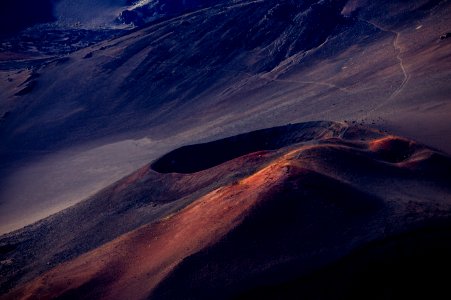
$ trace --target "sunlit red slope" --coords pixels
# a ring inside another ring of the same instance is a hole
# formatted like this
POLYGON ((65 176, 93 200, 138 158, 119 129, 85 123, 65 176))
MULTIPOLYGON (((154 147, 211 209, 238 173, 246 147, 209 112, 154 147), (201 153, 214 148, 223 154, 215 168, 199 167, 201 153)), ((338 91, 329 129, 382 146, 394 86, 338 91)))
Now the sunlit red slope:
MULTIPOLYGON (((375 295, 387 290, 395 295, 400 292, 420 294, 430 287, 429 279, 437 276, 421 272, 435 270, 436 265, 423 263, 428 259, 443 259, 449 249, 451 202, 451 160, 445 155, 408 140, 361 128, 336 125, 338 134, 284 146, 277 150, 261 152, 256 151, 228 161, 217 161, 225 171, 228 164, 240 169, 236 162, 244 158, 248 161, 272 152, 273 158, 264 162, 255 160, 258 170, 243 178, 210 191, 179 211, 123 235, 70 261, 61 264, 42 275, 12 291, 5 299, 146 299, 199 299, 247 297, 273 298, 294 291, 300 297, 310 298, 316 293, 334 298, 361 297, 359 287, 365 286, 376 287, 375 295), (381 262, 388 273, 400 274, 406 278, 427 278, 422 281, 423 286, 414 286, 405 291, 403 285, 390 281, 390 274, 379 278, 365 273, 361 266, 367 264, 371 272, 377 265, 381 262), (398 255, 406 264, 414 262, 418 270, 403 269, 404 265, 396 265, 398 255), (349 288, 357 278, 364 283, 358 287, 349 288), (312 292, 311 287, 322 285, 329 288, 312 292), (376 289, 382 280, 387 280, 382 289, 376 289), (407 254, 399 256, 404 250, 411 247, 407 254)), ((168 171, 186 163, 188 148, 182 148, 171 153, 152 165, 168 171)), ((197 146, 199 152, 206 151, 215 161, 214 143, 197 146)), ((441 261, 444 267, 450 264, 449 258, 441 261)), ((121 184, 134 184, 132 180, 121 184)))

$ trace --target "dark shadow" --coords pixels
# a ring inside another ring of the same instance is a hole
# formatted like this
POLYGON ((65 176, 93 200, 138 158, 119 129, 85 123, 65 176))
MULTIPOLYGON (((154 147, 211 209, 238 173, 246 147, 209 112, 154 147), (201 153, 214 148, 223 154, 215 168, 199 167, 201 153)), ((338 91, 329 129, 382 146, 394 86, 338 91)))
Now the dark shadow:
POLYGON ((0 36, 5 36, 13 34, 19 31, 36 24, 55 21, 53 14, 53 3, 56 1, 48 0, 42 0, 38 1, 34 0, 2 0, 0 7, 0 36))
POLYGON ((244 155, 254 152, 264 150, 275 150, 289 145, 314 139, 326 129, 331 126, 332 122, 309 122, 283 126, 260 130, 223 139, 207 143, 185 146, 168 153, 157 160, 151 165, 152 169, 161 173, 192 173, 207 169, 244 155))

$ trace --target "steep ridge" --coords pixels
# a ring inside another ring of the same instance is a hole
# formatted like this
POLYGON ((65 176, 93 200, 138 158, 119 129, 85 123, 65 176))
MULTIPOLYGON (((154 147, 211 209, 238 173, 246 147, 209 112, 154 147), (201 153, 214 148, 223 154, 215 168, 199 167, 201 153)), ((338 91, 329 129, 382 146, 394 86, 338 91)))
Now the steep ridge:
MULTIPOLYGON (((284 147, 276 151, 254 152, 228 161, 216 160, 220 164, 206 170, 187 174, 167 173, 158 176, 191 176, 189 182, 219 172, 223 177, 240 169, 241 175, 233 181, 224 181, 218 186, 195 196, 191 204, 180 210, 164 215, 97 248, 59 265, 9 293, 4 299, 33 299, 37 298, 94 299, 143 299, 149 296, 153 299, 209 299, 213 296, 222 299, 250 295, 270 298, 294 290, 307 298, 313 298, 317 292, 308 283, 331 286, 339 297, 362 297, 361 293, 352 288, 353 281, 342 278, 340 270, 346 270, 354 280, 366 269, 353 268, 361 262, 374 267, 380 262, 387 262, 387 269, 377 271, 395 271, 410 278, 431 276, 411 269, 408 275, 392 258, 399 247, 418 246, 427 239, 432 247, 424 245, 402 259, 408 259, 400 265, 416 262, 421 270, 436 270, 437 266, 427 268, 427 261, 435 252, 445 265, 451 263, 445 254, 451 247, 443 238, 450 236, 451 198, 451 159, 446 155, 411 141, 361 127, 330 124, 329 134, 324 135, 324 125, 318 127, 319 138, 312 137, 313 125, 290 126, 249 134, 255 136, 267 134, 268 139, 275 140, 274 132, 291 132, 290 137, 300 137, 305 129, 309 138, 303 141, 295 138, 290 146, 284 134, 278 135, 284 147)), ((113 185, 109 190, 116 191, 128 187, 137 192, 137 180, 152 170, 144 169, 113 185)), ((396 293, 409 292, 406 286, 389 281, 383 290, 396 293)), ((373 287, 382 281, 369 274, 362 282, 373 287)), ((238 137, 221 141, 224 148, 241 140, 244 144, 246 139, 238 137)), ((178 159, 196 160, 185 152, 175 151, 178 159)), ((215 149, 217 142, 197 146, 207 149, 215 149)), ((413 290, 426 291, 432 281, 423 281, 427 285, 413 290)), ((187 184, 180 184, 173 189, 183 189, 187 184)), ((72 215, 77 207, 66 212, 72 215)))
POLYGON ((169 117, 166 107, 184 107, 218 84, 233 78, 242 71, 257 73, 270 70, 295 52, 304 52, 316 47, 337 31, 345 30, 341 23, 347 23, 340 13, 344 1, 326 1, 317 4, 310 0, 299 4, 289 1, 279 4, 268 1, 241 1, 233 5, 227 4, 189 14, 159 23, 142 30, 73 55, 58 67, 48 66, 42 71, 52 73, 51 77, 62 71, 67 76, 56 75, 65 80, 58 82, 57 90, 63 86, 87 87, 82 94, 57 91, 45 83, 47 76, 41 75, 41 83, 47 94, 59 94, 58 103, 37 95, 38 91, 33 92, 34 101, 19 115, 11 114, 1 132, 14 150, 14 144, 27 140, 27 144, 47 148, 49 144, 76 136, 105 134, 109 127, 123 127, 113 131, 119 132, 126 128, 145 128, 150 125, 164 124, 157 119, 169 117), (85 107, 81 112, 52 123, 41 113, 53 109, 68 102, 85 107), (17 125, 17 118, 43 124, 28 129, 17 125), (29 132, 50 127, 56 130, 48 141, 45 134, 29 132), (89 80, 84 76, 77 78, 79 72, 96 74, 89 80), (8 138, 8 127, 16 129, 12 139, 8 138), (326 21, 319 30, 315 25, 319 19, 326 21), (107 86, 98 83, 107 78, 112 79, 107 86), (122 122, 104 122, 113 116, 122 122), (143 115, 130 118, 129 113, 137 114, 141 111, 143 115), (250 59, 258 61, 244 63, 250 59), (32 138, 40 135, 40 139, 32 138), (16 131, 21 127, 25 129, 16 131))
MULTIPOLYGON (((242 156, 229 157, 234 159, 226 163, 217 165, 205 170, 190 174, 167 173, 163 174, 155 171, 152 166, 159 165, 165 161, 164 157, 124 178, 90 198, 64 211, 17 232, 0 237, 1 261, 14 261, 13 264, 2 265, 1 290, 6 290, 19 283, 29 280, 38 274, 60 263, 73 258, 144 224, 155 221, 185 206, 200 196, 223 185, 230 184, 254 172, 263 165, 274 158, 275 152, 260 144, 261 148, 253 150, 258 152, 242 156)), ((249 133, 219 141, 224 148, 241 149, 235 141, 245 142, 260 137, 275 144, 286 145, 336 136, 343 130, 343 125, 331 122, 312 122, 268 129, 249 133)), ((217 142, 193 147, 197 149, 202 148, 201 152, 207 152, 214 148, 217 142)), ((189 157, 186 161, 192 161, 198 159, 189 157)), ((214 152, 209 155, 214 158, 214 152)), ((184 148, 174 151, 177 153, 184 148)))
POLYGON ((121 13, 118 17, 118 21, 128 24, 132 24, 137 26, 141 26, 147 23, 163 18, 167 18, 210 6, 211 6, 225 1, 222 0, 161 0, 152 1, 146 0, 142 1, 136 0, 138 1, 131 1, 133 4, 121 13))
POLYGON ((90 0, 42 0, 38 2, 31 0, 4 0, 0 5, 0 37, 4 36, 13 35, 22 30, 40 24, 46 23, 53 26, 56 29, 61 26, 80 27, 89 28, 104 26, 111 26, 122 9, 126 7, 128 0, 98 0, 94 1, 90 0))
POLYGON ((409 1, 288 1, 224 1, 217 5, 159 21, 124 35, 56 59, 33 60, 19 59, 0 63, 2 71, 2 100, 0 104, 0 152, 2 164, 0 171, 0 198, 6 206, 0 212, 0 220, 6 220, 2 227, 19 228, 7 222, 13 219, 23 226, 85 198, 144 164, 175 148, 189 144, 208 141, 258 129, 314 120, 352 121, 369 123, 449 152, 449 98, 450 42, 439 38, 451 23, 450 2, 421 0, 409 1), (99 159, 105 157, 104 145, 111 145, 112 152, 118 156, 129 151, 137 151, 132 164, 125 154, 105 166, 99 159), (23 83, 18 69, 38 75, 24 92, 16 95, 23 83), (150 139, 149 146, 139 150, 131 140, 150 139), (75 185, 73 174, 85 179, 75 185), (410 79, 406 82, 399 58, 410 79), (393 32, 399 32, 395 50, 393 32), (88 151, 89 159, 79 160, 77 155, 84 156, 88 151), (379 29, 367 22, 371 22, 388 31, 379 29))
POLYGON ((329 122, 308 122, 310 123, 291 124, 287 126, 282 126, 269 129, 265 129, 203 144, 199 144, 181 147, 161 157, 151 165, 152 169, 161 173, 192 173, 207 169, 237 157, 257 151, 268 150, 274 150, 286 147, 290 145, 311 140, 316 140, 337 135, 343 129, 340 125, 329 122))

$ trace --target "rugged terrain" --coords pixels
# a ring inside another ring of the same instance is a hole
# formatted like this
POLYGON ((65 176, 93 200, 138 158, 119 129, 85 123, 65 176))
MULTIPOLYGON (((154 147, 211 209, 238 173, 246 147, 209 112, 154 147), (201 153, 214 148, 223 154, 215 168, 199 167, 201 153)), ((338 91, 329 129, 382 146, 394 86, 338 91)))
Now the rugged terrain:
POLYGON ((449 268, 451 195, 451 71, 451 2, 434 0, 396 1, 339 0, 171 1, 81 0, 43 1, 39 8, 30 0, 8 1, 1 7, 0 22, 9 22, 0 32, 0 235, 0 299, 62 298, 151 299, 271 298, 348 299, 434 298, 444 294, 449 277, 439 275, 449 268), (16 18, 24 7, 30 7, 24 18, 16 18))
POLYGON ((2 232, 18 228, 78 202, 166 152, 184 144, 210 140, 262 128, 298 122, 322 120, 363 122, 419 141, 448 152, 450 131, 449 121, 450 39, 439 39, 450 27, 449 1, 376 1, 225 1, 220 4, 161 21, 117 38, 80 50, 69 55, 33 58, 11 56, 1 63, 1 171, 0 188, 2 232))
POLYGON ((360 298, 366 285, 376 289, 374 296, 386 293, 414 295, 419 292, 434 294, 445 290, 438 284, 446 279, 427 272, 449 267, 451 198, 451 159, 446 155, 408 140, 361 127, 329 122, 311 122, 258 131, 209 143, 189 146, 175 150, 118 182, 91 198, 25 229, 2 238, 2 268, 7 280, 2 283, 3 289, 16 286, 5 299, 44 299, 61 297, 65 299, 143 299, 151 295, 153 299, 206 299, 258 295, 272 299, 274 295, 293 292, 308 298, 323 294, 360 298), (396 274, 424 284, 415 288, 396 283, 396 277, 374 276, 373 271, 396 274), (317 292, 308 282, 320 286, 322 282, 331 288, 317 292), (360 280, 363 286, 352 289, 355 280, 360 280), (350 278, 340 278, 344 267, 350 278), (409 263, 418 266, 404 269, 409 263))

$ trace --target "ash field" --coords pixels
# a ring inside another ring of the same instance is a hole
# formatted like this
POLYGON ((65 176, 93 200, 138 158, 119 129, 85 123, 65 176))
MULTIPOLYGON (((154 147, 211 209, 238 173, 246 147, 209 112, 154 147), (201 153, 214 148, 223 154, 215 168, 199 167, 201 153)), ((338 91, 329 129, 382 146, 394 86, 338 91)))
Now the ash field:
POLYGON ((231 1, 221 0, 151 1, 109 0, 7 1, 0 8, 0 299, 448 299, 451 241, 451 2, 433 0, 395 1, 339 0, 281 0, 231 1))

